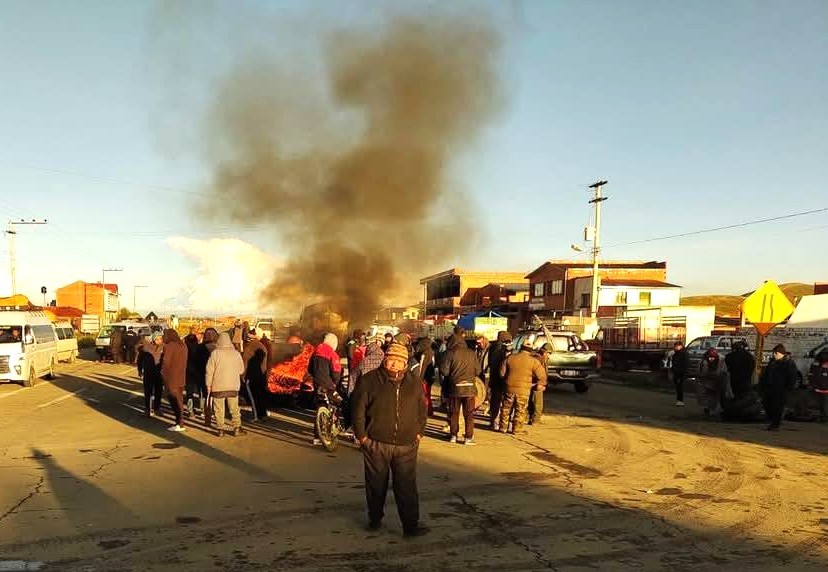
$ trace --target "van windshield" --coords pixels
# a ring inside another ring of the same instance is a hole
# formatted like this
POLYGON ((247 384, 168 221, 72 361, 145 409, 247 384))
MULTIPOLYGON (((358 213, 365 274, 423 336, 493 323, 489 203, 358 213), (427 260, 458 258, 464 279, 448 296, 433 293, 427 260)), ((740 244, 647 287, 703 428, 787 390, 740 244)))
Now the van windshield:
POLYGON ((0 328, 0 343, 18 343, 22 341, 22 327, 18 326, 10 326, 2 325, 0 328))
POLYGON ((113 328, 112 326, 104 326, 100 331, 97 337, 100 338, 105 338, 109 337, 113 328))

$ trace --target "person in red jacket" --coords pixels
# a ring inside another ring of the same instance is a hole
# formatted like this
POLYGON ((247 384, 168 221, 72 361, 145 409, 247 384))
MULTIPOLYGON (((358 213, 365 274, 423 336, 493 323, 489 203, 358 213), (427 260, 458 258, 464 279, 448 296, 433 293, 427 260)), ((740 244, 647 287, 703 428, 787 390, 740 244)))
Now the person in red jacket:
MULTIPOLYGON (((324 336, 323 342, 317 346, 311 358, 308 368, 308 372, 313 379, 314 389, 317 395, 325 394, 330 402, 337 405, 343 401, 337 390, 342 372, 340 358, 336 351, 338 344, 338 338, 334 333, 329 333, 324 336)), ((314 434, 314 445, 321 444, 319 435, 314 434)))

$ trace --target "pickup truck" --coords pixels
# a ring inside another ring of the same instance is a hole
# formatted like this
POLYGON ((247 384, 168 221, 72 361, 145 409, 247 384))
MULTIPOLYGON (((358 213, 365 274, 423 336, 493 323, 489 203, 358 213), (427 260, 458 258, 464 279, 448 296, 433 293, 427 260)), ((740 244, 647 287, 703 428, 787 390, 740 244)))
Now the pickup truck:
POLYGON ((547 364, 548 383, 552 385, 567 383, 572 383, 576 392, 583 393, 588 391, 592 382, 598 378, 598 353, 588 349, 586 344, 574 333, 563 331, 549 331, 548 335, 542 331, 520 332, 515 338, 513 348, 520 348, 523 344, 524 340, 528 338, 533 348, 538 350, 548 343, 554 348, 548 355, 547 364))

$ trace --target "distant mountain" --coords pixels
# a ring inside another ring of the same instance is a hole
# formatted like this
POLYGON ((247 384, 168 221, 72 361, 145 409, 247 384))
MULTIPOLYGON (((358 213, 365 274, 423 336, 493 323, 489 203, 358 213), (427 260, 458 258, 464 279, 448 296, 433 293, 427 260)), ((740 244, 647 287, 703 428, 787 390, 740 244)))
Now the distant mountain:
MULTIPOLYGON (((681 300, 681 305, 691 306, 716 306, 716 315, 730 317, 738 317, 740 312, 739 307, 743 300, 753 292, 749 292, 742 295, 707 295, 683 297, 681 300)), ((781 290, 788 296, 792 303, 796 304, 805 295, 811 295, 815 292, 813 284, 797 283, 784 283, 779 285, 781 290)))

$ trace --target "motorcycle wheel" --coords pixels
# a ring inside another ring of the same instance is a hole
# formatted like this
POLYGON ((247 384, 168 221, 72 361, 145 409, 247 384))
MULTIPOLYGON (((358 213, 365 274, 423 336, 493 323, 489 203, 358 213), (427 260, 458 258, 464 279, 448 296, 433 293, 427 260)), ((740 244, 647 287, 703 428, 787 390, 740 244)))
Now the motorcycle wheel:
POLYGON ((338 443, 338 432, 335 427, 332 411, 327 407, 322 406, 317 409, 315 420, 315 426, 316 432, 320 440, 327 451, 333 452, 337 449, 338 443))

